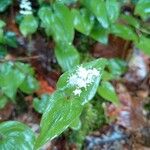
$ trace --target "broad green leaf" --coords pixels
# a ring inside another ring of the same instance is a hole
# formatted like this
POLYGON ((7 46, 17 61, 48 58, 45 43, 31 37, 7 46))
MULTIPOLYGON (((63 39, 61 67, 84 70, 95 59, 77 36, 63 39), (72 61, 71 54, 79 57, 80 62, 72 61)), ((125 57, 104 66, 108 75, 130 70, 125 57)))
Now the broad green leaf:
POLYGON ((12 4, 12 0, 0 0, 0 12, 2 12, 6 10, 8 6, 12 4))
POLYGON ((142 19, 146 20, 146 19, 150 18, 150 1, 148 0, 139 0, 137 4, 136 5, 135 10, 135 14, 137 14, 141 16, 142 18, 142 19))
POLYGON ((58 90, 60 91, 56 91, 54 94, 53 93, 49 99, 49 103, 42 117, 41 124, 40 122, 41 130, 41 131, 36 141, 35 145, 35 149, 37 149, 39 148, 49 140, 51 140, 56 137, 60 134, 67 128, 68 128, 74 119, 80 115, 82 110, 82 106, 79 99, 72 99, 67 97, 64 93, 65 92, 58 90))
POLYGON ((121 20, 125 21, 126 24, 127 22, 127 24, 132 26, 138 29, 140 27, 140 23, 139 22, 136 18, 131 15, 123 15, 123 13, 120 17, 121 20))
POLYGON ((17 91, 17 89, 21 84, 25 78, 25 75, 17 69, 12 68, 14 67, 13 63, 9 62, 8 63, 0 64, 0 85, 1 89, 5 95, 6 95, 11 99, 13 99, 17 91))
POLYGON ((36 32, 38 27, 38 22, 36 18, 32 15, 28 15, 24 16, 24 17, 20 24, 19 28, 21 32, 25 37, 32 34, 36 32))
POLYGON ((39 87, 38 81, 32 76, 28 75, 20 86, 21 87, 19 87, 21 91, 28 94, 32 93, 38 89, 39 87))
POLYGON ((110 82, 104 81, 102 82, 101 83, 98 89, 98 94, 105 99, 113 103, 114 104, 119 104, 119 101, 114 88, 110 82))
POLYGON ((119 37, 123 38, 127 40, 138 41, 138 37, 134 31, 133 32, 132 28, 129 27, 121 24, 112 24, 111 27, 111 31, 109 31, 113 34, 114 34, 119 37))
POLYGON ((48 104, 49 104, 49 95, 43 94, 45 95, 42 95, 40 100, 37 98, 36 97, 33 101, 33 106, 36 111, 42 114, 43 114, 46 109, 48 104))
POLYGON ((82 10, 73 9, 72 12, 74 18, 74 22, 73 20, 75 28, 80 32, 86 35, 89 35, 94 23, 94 16, 90 14, 87 10, 88 9, 80 9, 82 10))
POLYGON ((80 58, 78 51, 76 50, 74 46, 68 44, 64 44, 58 43, 55 48, 55 55, 59 64, 63 70, 64 71, 66 71, 79 64, 80 58))
POLYGON ((1 96, 0 97, 0 109, 4 108, 8 101, 7 97, 3 95, 1 96))
POLYGON ((116 1, 118 0, 106 0, 106 7, 109 20, 109 21, 113 23, 116 22, 117 18, 118 19, 120 11, 120 7, 119 2, 116 1))
POLYGON ((108 43, 108 29, 105 29, 100 26, 95 24, 90 34, 91 37, 95 40, 101 43, 106 44, 108 43))
POLYGON ((6 24, 3 20, 0 20, 0 28, 4 27, 6 24))
MULTIPOLYGON (((73 123, 75 119, 79 117, 82 111, 84 104, 88 103, 88 101, 92 99, 94 96, 97 90, 101 76, 101 75, 95 77, 95 78, 94 82, 90 83, 90 84, 86 89, 82 89, 82 91, 80 95, 74 95, 73 90, 76 88, 68 82, 68 78, 74 74, 75 74, 78 68, 79 67, 74 67, 74 68, 63 74, 60 78, 57 85, 57 89, 55 93, 52 94, 49 98, 49 102, 45 111, 44 112, 40 125, 41 127, 41 131, 38 137, 35 145, 35 149, 39 148, 49 140, 51 140, 60 134, 68 127, 73 123)), ((99 59, 82 65, 86 68, 94 68, 98 70, 102 73, 107 60, 103 59, 99 59)))
POLYGON ((103 28, 108 28, 109 26, 109 21, 107 15, 106 3, 104 1, 100 0, 91 0, 93 1, 85 0, 80 0, 83 5, 85 5, 85 7, 87 7, 96 17, 101 24, 103 28))
POLYGON ((33 132, 30 128, 23 124, 16 121, 9 121, 1 123, 0 124, 0 149, 3 150, 33 150, 34 140, 35 142, 35 136, 33 132))
POLYGON ((139 40, 139 42, 135 43, 136 47, 143 51, 144 53, 150 55, 150 38, 144 37, 146 36, 141 36, 139 40))

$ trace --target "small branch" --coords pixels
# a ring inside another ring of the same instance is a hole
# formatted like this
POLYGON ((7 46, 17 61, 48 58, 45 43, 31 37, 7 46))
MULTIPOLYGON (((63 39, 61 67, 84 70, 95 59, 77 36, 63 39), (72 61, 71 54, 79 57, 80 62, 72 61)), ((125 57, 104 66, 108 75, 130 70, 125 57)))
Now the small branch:
POLYGON ((14 58, 4 59, 0 59, 0 62, 15 61, 28 61, 32 59, 38 59, 42 56, 41 55, 37 55, 37 56, 23 57, 14 58))

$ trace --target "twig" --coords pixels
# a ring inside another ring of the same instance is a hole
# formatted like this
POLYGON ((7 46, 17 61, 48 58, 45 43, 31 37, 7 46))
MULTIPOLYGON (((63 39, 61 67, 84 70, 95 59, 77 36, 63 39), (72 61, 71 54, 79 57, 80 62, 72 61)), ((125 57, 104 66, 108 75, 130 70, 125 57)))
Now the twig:
POLYGON ((27 61, 33 59, 39 59, 41 56, 42 55, 39 55, 35 56, 23 57, 13 58, 7 59, 3 58, 5 59, 0 59, 0 62, 15 61, 27 61))

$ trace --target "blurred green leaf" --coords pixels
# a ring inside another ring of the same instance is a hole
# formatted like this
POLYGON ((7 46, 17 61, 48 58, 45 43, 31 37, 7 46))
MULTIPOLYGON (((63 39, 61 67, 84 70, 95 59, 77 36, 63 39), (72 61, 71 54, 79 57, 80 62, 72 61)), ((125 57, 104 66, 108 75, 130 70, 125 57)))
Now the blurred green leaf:
POLYGON ((11 47, 16 48, 17 47, 17 43, 16 34, 13 32, 9 32, 11 31, 7 32, 6 33, 4 37, 5 39, 5 44, 9 45, 11 47))
POLYGON ((72 13, 74 17, 74 25, 77 30, 82 33, 86 35, 89 35, 94 23, 94 16, 89 13, 88 10, 84 9, 79 10, 75 9, 74 10, 73 8, 72 13))
POLYGON ((125 73, 125 72, 127 68, 127 63, 124 61, 120 59, 112 59, 108 60, 108 67, 107 65, 109 73, 113 75, 112 76, 115 78, 118 77, 124 73, 125 73))
POLYGON ((63 0, 59 1, 61 0, 56 0, 57 2, 66 4, 67 5, 73 4, 77 2, 77 0, 63 0))
POLYGON ((139 40, 140 41, 135 43, 136 47, 143 51, 144 53, 150 55, 150 38, 144 37, 146 36, 141 36, 139 40))
POLYGON ((50 37, 52 30, 51 28, 53 28, 53 22, 52 21, 53 15, 51 7, 45 6, 44 6, 40 8, 38 12, 38 15, 42 22, 43 27, 45 27, 45 29, 47 32, 46 31, 47 35, 49 35, 50 37))
POLYGON ((66 71, 79 64, 80 58, 78 51, 76 50, 74 46, 66 44, 60 43, 58 43, 55 48, 55 55, 60 66, 62 67, 63 71, 66 71))
POLYGON ((140 23, 139 22, 136 18, 131 15, 125 15, 123 14, 119 17, 124 21, 126 22, 124 23, 128 23, 127 24, 132 26, 138 29, 140 27, 140 23))
POLYGON ((0 0, 0 12, 4 12, 7 8, 8 6, 12 4, 12 0, 0 0))
POLYGON ((32 76, 28 75, 20 86, 21 87, 19 87, 21 91, 28 94, 32 93, 38 89, 39 87, 38 81, 32 76))
POLYGON ((4 108, 8 101, 7 97, 3 95, 1 96, 0 97, 0 109, 4 108))
POLYGON ((45 6, 40 9, 38 14, 39 14, 40 19, 41 19, 43 24, 46 29, 47 33, 50 35, 52 34, 55 41, 58 42, 65 42, 67 44, 71 44, 73 40, 74 36, 74 35, 73 17, 71 11, 70 12, 69 8, 64 5, 60 3, 55 3, 51 6, 53 7, 45 7, 45 6), (53 8, 53 13, 52 11, 53 8), (67 17, 67 22, 66 20, 67 17))
POLYGON ((9 150, 7 149, 16 150, 33 150, 34 140, 35 142, 35 136, 33 132, 30 128, 23 124, 16 121, 8 121, 6 122, 0 123, 0 149, 3 150, 9 150))
POLYGON ((42 114, 43 114, 46 109, 48 104, 49 104, 49 98, 50 96, 46 94, 45 94, 41 96, 41 99, 35 98, 33 101, 33 106, 36 111, 42 114))
POLYGON ((4 27, 6 24, 3 20, 0 20, 0 28, 4 27))
POLYGON ((110 22, 112 23, 116 22, 119 16, 120 12, 120 6, 118 1, 116 0, 106 0, 106 6, 108 17, 110 22))
POLYGON ((3 46, 0 45, 0 58, 4 58, 7 54, 7 49, 3 46))
POLYGON ((24 36, 26 37, 27 36, 32 34, 36 32, 38 27, 38 22, 36 18, 32 15, 28 15, 24 16, 24 17, 20 24, 19 28, 21 32, 23 35, 24 36))
POLYGON ((150 18, 150 1, 148 0, 139 0, 137 4, 136 5, 135 10, 135 14, 137 14, 141 16, 142 18, 142 19, 146 20, 146 19, 150 18))
POLYGON ((110 82, 105 81, 101 82, 101 83, 98 89, 98 94, 105 99, 111 102, 116 105, 117 104, 119 104, 119 101, 114 88, 110 82))
POLYGON ((96 16, 98 20, 101 24, 103 28, 108 28, 109 26, 109 22, 107 14, 106 3, 104 1, 100 0, 91 0, 93 1, 85 0, 80 0, 83 5, 85 5, 85 7, 86 7, 96 16))
POLYGON ((17 69, 13 69, 13 63, 9 62, 8 63, 0 64, 0 87, 4 94, 8 96, 11 99, 13 99, 17 91, 17 89, 21 84, 25 78, 25 75, 17 69))
POLYGON ((111 27, 111 31, 109 31, 113 34, 114 34, 119 37, 123 38, 127 40, 138 41, 138 37, 134 31, 132 30, 133 29, 125 25, 119 24, 112 24, 111 27))
POLYGON ((107 44, 108 42, 108 29, 105 29, 103 28, 99 25, 97 25, 95 24, 90 34, 91 37, 95 40, 103 44, 107 44))

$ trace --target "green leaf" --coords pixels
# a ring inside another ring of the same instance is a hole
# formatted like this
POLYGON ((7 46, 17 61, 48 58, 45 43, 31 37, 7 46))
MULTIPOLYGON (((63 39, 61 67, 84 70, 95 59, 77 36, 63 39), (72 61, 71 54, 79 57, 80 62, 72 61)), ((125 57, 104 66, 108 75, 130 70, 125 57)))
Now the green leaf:
POLYGON ((87 10, 88 9, 84 9, 76 10, 78 9, 74 9, 73 8, 72 13, 74 17, 74 25, 77 30, 82 33, 86 35, 89 35, 94 23, 94 16, 90 14, 87 10))
MULTIPOLYGON (((55 93, 52 94, 49 98, 49 102, 45 111, 42 117, 41 124, 40 122, 41 130, 41 131, 39 135, 35 144, 35 149, 39 148, 49 140, 51 140, 60 134, 73 123, 75 119, 79 117, 82 111, 84 104, 85 104, 94 97, 95 94, 100 81, 101 75, 97 76, 94 81, 86 89, 82 89, 81 95, 79 96, 73 94, 74 86, 68 83, 68 79, 71 75, 75 74, 78 68, 79 67, 74 67, 74 68, 63 74, 60 78, 57 85, 57 89, 55 93)), ((95 68, 101 72, 99 73, 102 73, 107 60, 103 59, 99 59, 82 65, 86 68, 95 68)))
POLYGON ((21 84, 25 78, 25 75, 17 69, 13 69, 13 63, 9 62, 8 63, 0 64, 0 85, 1 89, 4 93, 6 95, 11 99, 13 99, 17 91, 17 89, 21 84))
POLYGON ((135 12, 134 13, 139 15, 143 18, 142 19, 146 20, 146 19, 150 18, 150 1, 148 0, 139 0, 137 4, 136 3, 135 12))
POLYGON ((41 96, 41 100, 40 100, 37 98, 36 97, 33 101, 33 106, 36 111, 42 114, 43 114, 46 109, 48 104, 49 104, 49 95, 45 94, 41 96))
POLYGON ((6 24, 3 20, 0 20, 0 28, 3 28, 6 24))
POLYGON ((59 41, 57 42, 62 41, 62 40, 58 40, 62 38, 63 38, 63 41, 64 42, 68 43, 72 43, 74 37, 74 33, 73 18, 72 14, 68 7, 67 7, 64 5, 59 3, 55 3, 53 6, 54 12, 54 18, 56 21, 55 23, 54 21, 54 26, 55 26, 53 31, 58 33, 55 33, 56 39, 55 37, 56 41, 59 41), (58 28, 60 28, 62 33, 62 35, 58 32, 57 31, 58 28), (67 22, 66 20, 67 17, 67 22), (57 37, 58 36, 60 37, 57 37))
POLYGON ((0 45, 0 58, 4 58, 5 57, 7 53, 7 49, 3 46, 0 45))
POLYGON ((21 87, 19 87, 21 91, 28 94, 32 93, 38 89, 39 87, 38 81, 32 76, 28 75, 20 86, 21 87))
POLYGON ((68 70, 75 66, 79 64, 80 58, 78 51, 74 48, 74 46, 66 44, 62 44, 60 43, 56 45, 55 50, 55 55, 59 64, 63 70, 64 71, 68 70))
POLYGON ((23 73, 27 75, 32 75, 33 77, 34 73, 35 73, 33 68, 32 68, 30 64, 25 64, 20 62, 16 62, 15 65, 15 67, 21 71, 23 73))
POLYGON ((0 123, 0 149, 3 150, 9 150, 7 149, 14 150, 33 150, 34 140, 35 142, 35 136, 33 132, 30 128, 23 124, 16 121, 8 121, 6 122, 0 123))
POLYGON ((136 47, 143 51, 144 53, 150 55, 150 43, 149 45, 150 41, 150 38, 144 37, 146 36, 141 36, 139 40, 140 41, 135 43, 136 47))
POLYGON ((101 43, 106 44, 108 43, 108 28, 107 30, 103 28, 99 25, 95 24, 90 34, 91 37, 95 40, 101 43))
POLYGON ((140 24, 138 20, 134 17, 130 15, 123 15, 123 14, 120 16, 121 20, 125 21, 126 24, 127 22, 127 24, 132 26, 138 29, 140 28, 140 24))
POLYGON ((7 97, 3 95, 4 96, 0 96, 0 109, 4 108, 8 101, 7 97))
POLYGON ((119 2, 116 1, 118 0, 106 0, 106 6, 108 17, 110 22, 112 23, 116 22, 119 16, 120 12, 120 7, 119 2))
POLYGON ((114 78, 118 77, 124 73, 125 73, 125 72, 127 69, 127 63, 124 61, 120 59, 111 59, 109 60, 108 61, 108 67, 107 65, 108 69, 108 70, 114 78))
POLYGON ((6 32, 5 37, 4 35, 5 40, 5 44, 9 45, 11 47, 16 48, 17 47, 17 43, 16 34, 13 32, 6 32))
POLYGON ((105 99, 111 102, 116 105, 117 104, 119 104, 119 101, 114 88, 110 82, 105 81, 101 82, 101 83, 98 89, 98 94, 105 99))
POLYGON ((109 21, 107 16, 106 3, 104 1, 100 0, 91 0, 93 1, 85 0, 80 0, 82 4, 86 6, 96 17, 101 24, 103 28, 108 28, 109 26, 109 21))
POLYGON ((70 5, 76 3, 78 1, 76 0, 63 0, 59 1, 61 0, 56 0, 57 2, 67 4, 65 5, 70 5))
POLYGON ((45 6, 43 7, 41 7, 38 12, 38 15, 42 22, 42 25, 46 28, 47 32, 47 35, 51 35, 52 30, 53 26, 54 18, 53 20, 53 15, 51 7, 45 6))
POLYGON ((48 35, 50 35, 52 34, 55 41, 58 42, 64 42, 68 44, 72 43, 74 37, 74 33, 73 18, 71 11, 64 5, 60 3, 56 3, 52 5, 52 8, 50 7, 45 6, 40 9, 38 13, 40 18, 41 19, 43 24, 46 29, 46 33, 47 31, 48 35), (52 11, 53 8, 53 13, 52 11), (67 22, 66 20, 67 17, 67 22))
POLYGON ((37 149, 39 148, 49 140, 51 140, 60 134, 67 128, 68 128, 71 123, 74 119, 75 118, 80 115, 82 110, 82 106, 80 105, 80 101, 76 99, 68 99, 65 95, 63 91, 58 91, 51 95, 51 96, 49 99, 49 103, 42 117, 41 124, 40 122, 41 130, 40 134, 38 137, 35 144, 35 149, 37 149))
POLYGON ((112 24, 111 27, 111 33, 114 34, 119 37, 123 38, 127 40, 138 41, 138 37, 134 31, 133 32, 132 28, 129 27, 121 24, 112 24))
POLYGON ((23 35, 24 36, 26 37, 27 36, 32 34, 36 32, 38 27, 38 22, 36 18, 32 15, 28 15, 24 16, 24 17, 20 24, 19 28, 21 32, 23 35))
POLYGON ((104 71, 102 77, 103 82, 104 81, 108 81, 113 79, 117 77, 113 75, 115 74, 110 73, 112 72, 104 71))
POLYGON ((12 4, 12 0, 0 0, 0 12, 2 12, 6 10, 8 6, 12 4))

